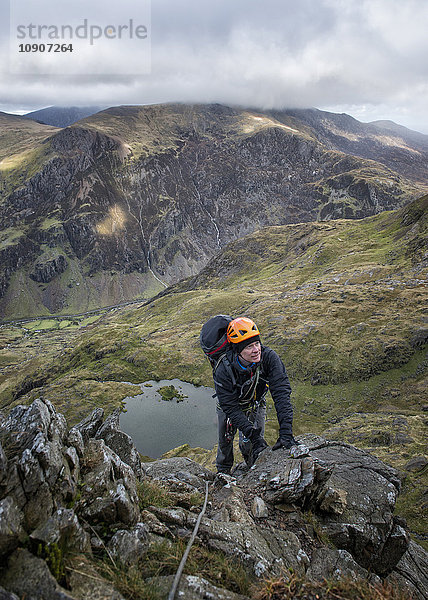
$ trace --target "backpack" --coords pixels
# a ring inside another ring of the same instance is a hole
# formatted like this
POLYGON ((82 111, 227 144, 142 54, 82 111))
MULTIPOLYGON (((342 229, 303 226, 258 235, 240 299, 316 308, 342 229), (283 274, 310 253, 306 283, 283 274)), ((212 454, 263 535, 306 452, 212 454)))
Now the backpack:
POLYGON ((200 345, 205 355, 208 359, 213 369, 213 376, 217 367, 226 353, 229 347, 229 343, 226 334, 228 325, 233 319, 228 315, 219 314, 209 319, 203 326, 200 333, 200 345))
MULTIPOLYGON (((215 378, 215 373, 217 368, 222 361, 229 372, 234 386, 236 383, 236 379, 234 375, 232 367, 226 354, 231 345, 227 339, 227 329, 228 325, 233 319, 228 315, 219 314, 209 319, 203 326, 200 333, 200 345, 205 355, 208 359, 213 369, 213 378, 215 378)), ((242 402, 247 402, 249 408, 249 401, 254 395, 259 379, 260 371, 260 367, 258 367, 250 386, 244 391, 245 384, 241 386, 241 390, 239 400, 242 402)))

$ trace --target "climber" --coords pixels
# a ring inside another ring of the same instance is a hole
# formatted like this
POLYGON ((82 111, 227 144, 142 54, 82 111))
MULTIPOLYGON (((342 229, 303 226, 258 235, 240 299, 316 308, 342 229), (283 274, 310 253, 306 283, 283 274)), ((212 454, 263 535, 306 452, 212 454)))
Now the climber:
POLYGON ((261 344, 259 331, 256 324, 250 318, 239 317, 232 320, 227 327, 227 337, 229 348, 220 361, 214 372, 214 380, 217 397, 218 435, 218 447, 216 463, 218 473, 230 473, 233 465, 233 438, 239 429, 239 446, 246 463, 250 467, 262 451, 268 446, 264 438, 266 410, 266 395, 269 388, 273 399, 279 424, 279 438, 271 450, 276 450, 282 447, 289 448, 297 444, 292 435, 293 410, 290 401, 291 388, 284 365, 275 351, 261 344))

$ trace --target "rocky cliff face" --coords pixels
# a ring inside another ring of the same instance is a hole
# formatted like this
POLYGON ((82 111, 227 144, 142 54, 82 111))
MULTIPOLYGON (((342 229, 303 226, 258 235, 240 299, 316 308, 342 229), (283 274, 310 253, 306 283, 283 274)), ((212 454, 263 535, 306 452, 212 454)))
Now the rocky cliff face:
POLYGON ((77 311, 151 295, 182 278, 196 273, 227 243, 263 226, 324 219, 365 217, 401 205, 423 190, 427 149, 397 135, 386 137, 374 132, 350 141, 348 129, 309 112, 266 114, 217 106, 124 107, 103 111, 40 141, 38 136, 31 151, 17 152, 12 129, 14 155, 2 161, 1 179, 2 201, 0 208, 2 227, 1 239, 0 314, 7 316, 77 311))
MULTIPOLYGON (((397 472, 366 453, 349 445, 314 436, 300 436, 299 445, 290 451, 266 449, 251 470, 236 477, 218 476, 187 458, 173 458, 142 464, 130 437, 118 430, 118 412, 105 419, 99 408, 71 430, 49 402, 38 400, 28 407, 18 406, 2 419, 0 455, 0 554, 4 562, 0 572, 0 594, 5 598, 30 597, 36 599, 124 598, 126 574, 134 566, 139 571, 163 548, 165 563, 178 540, 188 538, 196 523, 202 496, 208 486, 210 503, 198 530, 196 545, 242 570, 250 583, 266 577, 286 578, 289 569, 315 584, 325 578, 379 584, 383 579, 419 599, 427 598, 427 552, 409 540, 404 521, 392 513, 400 486, 397 472), (170 501, 160 503, 148 496, 150 487, 157 486, 170 501), (113 571, 103 567, 103 561, 114 565, 114 570, 123 574, 114 583, 105 575, 113 571), (329 546, 322 542, 322 534, 329 535, 329 546)), ((204 578, 206 566, 200 564, 198 575, 183 575, 179 593, 186 598, 245 599, 218 580, 218 573, 204 578)), ((144 582, 162 598, 166 596, 171 580, 158 574, 144 582)))

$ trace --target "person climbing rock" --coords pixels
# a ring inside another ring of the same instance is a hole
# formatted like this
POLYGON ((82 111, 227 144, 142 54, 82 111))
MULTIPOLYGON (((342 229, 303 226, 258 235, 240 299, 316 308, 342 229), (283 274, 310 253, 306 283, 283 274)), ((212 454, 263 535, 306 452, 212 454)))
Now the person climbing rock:
POLYGON ((251 466, 263 450, 268 446, 264 438, 266 411, 266 394, 269 389, 273 399, 279 424, 279 437, 272 449, 289 448, 297 444, 292 435, 293 410, 290 400, 291 388, 284 364, 275 351, 261 344, 260 333, 256 324, 248 317, 239 317, 230 321, 227 328, 228 348, 219 361, 213 373, 217 398, 218 434, 218 446, 216 465, 218 473, 230 473, 234 462, 233 442, 237 429, 239 433, 239 447, 247 465, 251 466))

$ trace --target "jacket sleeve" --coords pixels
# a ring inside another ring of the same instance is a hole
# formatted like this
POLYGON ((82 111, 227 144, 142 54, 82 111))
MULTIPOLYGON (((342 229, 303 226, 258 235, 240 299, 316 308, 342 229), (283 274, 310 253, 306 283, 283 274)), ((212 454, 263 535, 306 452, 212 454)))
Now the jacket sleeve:
POLYGON ((284 364, 276 352, 269 348, 265 348, 263 359, 263 366, 269 385, 269 389, 273 399, 277 415, 279 426, 279 436, 292 435, 293 409, 290 400, 291 392, 291 388, 284 364))
POLYGON ((241 409, 238 402, 239 394, 238 389, 233 384, 230 375, 227 370, 222 364, 217 369, 214 381, 219 406, 231 421, 234 427, 240 430, 245 437, 249 437, 253 429, 253 425, 245 415, 241 409))

